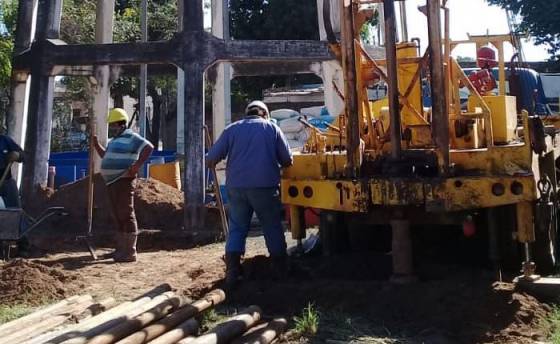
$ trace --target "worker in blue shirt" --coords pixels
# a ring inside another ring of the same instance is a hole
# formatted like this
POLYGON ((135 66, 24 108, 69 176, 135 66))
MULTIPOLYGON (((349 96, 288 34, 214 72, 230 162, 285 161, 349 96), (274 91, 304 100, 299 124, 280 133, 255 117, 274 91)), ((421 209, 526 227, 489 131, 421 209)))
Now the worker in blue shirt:
POLYGON ((292 166, 292 155, 285 137, 279 127, 269 120, 270 115, 267 106, 261 101, 253 101, 247 106, 245 118, 228 126, 216 142, 210 149, 206 157, 207 164, 210 168, 227 157, 226 178, 226 185, 229 203, 229 234, 227 238, 225 251, 226 271, 226 285, 232 289, 241 278, 241 258, 245 252, 245 245, 253 213, 257 215, 262 227, 265 240, 274 268, 280 276, 285 275, 287 264, 286 242, 282 225, 282 207, 279 190, 281 168, 292 166))
POLYGON ((21 206, 17 184, 13 178, 11 172, 8 168, 10 163, 23 162, 23 150, 12 138, 6 135, 0 135, 0 178, 6 174, 3 182, 0 186, 0 195, 4 203, 7 208, 20 208, 21 206))

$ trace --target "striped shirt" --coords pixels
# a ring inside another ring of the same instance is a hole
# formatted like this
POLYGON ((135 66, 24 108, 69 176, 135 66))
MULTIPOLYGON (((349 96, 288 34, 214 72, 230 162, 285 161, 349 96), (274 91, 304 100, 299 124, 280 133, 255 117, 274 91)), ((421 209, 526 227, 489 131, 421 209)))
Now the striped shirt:
POLYGON ((139 158, 141 151, 147 146, 153 146, 150 142, 131 130, 127 128, 122 134, 114 138, 109 142, 104 156, 101 163, 101 173, 107 185, 108 185, 116 181, 123 176, 126 172, 139 158))

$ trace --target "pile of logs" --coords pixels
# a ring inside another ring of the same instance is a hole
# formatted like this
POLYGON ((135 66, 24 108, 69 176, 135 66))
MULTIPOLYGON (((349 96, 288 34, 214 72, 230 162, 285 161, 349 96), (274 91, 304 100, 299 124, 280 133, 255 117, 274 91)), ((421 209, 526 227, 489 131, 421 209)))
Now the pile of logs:
POLYGON ((112 298, 96 301, 89 295, 74 296, 18 319, 0 326, 0 344, 109 344, 113 343, 124 344, 139 344, 143 343, 158 344, 185 343, 194 344, 220 344, 224 343, 247 344, 265 344, 273 342, 287 327, 286 319, 277 319, 267 322, 261 321, 262 312, 258 306, 251 306, 236 315, 217 325, 205 333, 199 334, 200 322, 202 313, 225 301, 225 293, 218 289, 210 292, 201 299, 190 303, 188 298, 173 292, 168 284, 164 284, 133 300, 119 304, 112 298))

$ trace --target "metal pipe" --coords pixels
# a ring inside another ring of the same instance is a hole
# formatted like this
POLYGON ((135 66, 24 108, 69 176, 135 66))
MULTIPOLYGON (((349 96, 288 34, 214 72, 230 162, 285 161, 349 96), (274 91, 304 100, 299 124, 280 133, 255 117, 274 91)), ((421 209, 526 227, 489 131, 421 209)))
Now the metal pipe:
POLYGON ((392 251, 393 271, 393 275, 391 279, 394 283, 408 283, 414 281, 413 269, 412 246, 410 227, 410 221, 403 219, 395 219, 390 221, 392 229, 392 251))
POLYGON ((396 34, 396 18, 394 0, 384 0, 385 28, 385 42, 387 66, 388 88, 388 94, 390 118, 391 157, 394 159, 399 159, 402 153, 401 140, 401 129, 400 104, 399 97, 397 72, 396 34))
POLYGON ((345 105, 347 120, 347 170, 346 172, 348 177, 356 177, 360 162, 360 131, 358 103, 358 95, 356 87, 356 66, 355 43, 356 34, 354 30, 354 5, 351 1, 346 0, 341 1, 342 9, 342 23, 342 55, 345 86, 345 105))
POLYGON ((408 42, 409 38, 408 31, 407 14, 406 5, 406 1, 401 1, 399 5, 400 9, 401 32, 401 41, 404 42, 408 42))
POLYGON ((439 149, 442 161, 441 171, 444 175, 448 172, 449 164, 449 115, 447 109, 445 91, 445 85, 444 62, 442 50, 441 25, 441 18, 440 16, 441 4, 440 0, 428 0, 427 4, 429 44, 431 63, 431 84, 432 106, 432 126, 433 130, 432 134, 439 149))

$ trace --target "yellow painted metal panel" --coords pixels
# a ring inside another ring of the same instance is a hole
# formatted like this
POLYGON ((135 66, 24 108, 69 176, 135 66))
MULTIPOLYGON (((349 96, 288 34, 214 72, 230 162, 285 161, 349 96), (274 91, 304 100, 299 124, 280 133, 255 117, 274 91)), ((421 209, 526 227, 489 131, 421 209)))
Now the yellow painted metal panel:
MULTIPOLYGON (((517 117, 516 98, 512 96, 484 96, 483 98, 488 105, 491 111, 492 122, 494 142, 497 143, 509 143, 517 138, 515 132, 517 125, 517 117)), ((476 107, 480 106, 476 98, 471 96, 469 99, 468 104, 469 112, 474 112, 476 107)))
POLYGON ((318 179, 335 178, 343 173, 346 162, 346 155, 344 151, 342 154, 335 152, 334 153, 318 154, 311 154, 295 153, 293 156, 294 162, 292 166, 284 170, 283 175, 283 179, 292 179, 296 180, 309 179, 318 179))
POLYGON ((435 212, 446 211, 455 211, 493 207, 527 201, 535 201, 537 196, 534 178, 531 174, 526 176, 482 177, 471 177, 453 178, 423 182, 418 180, 396 179, 376 179, 370 181, 371 202, 375 206, 425 206, 426 210, 435 212))
POLYGON ((282 202, 285 204, 346 212, 367 212, 369 203, 367 189, 364 190, 362 183, 355 181, 319 180, 287 180, 283 179, 281 184, 282 198, 282 202))

